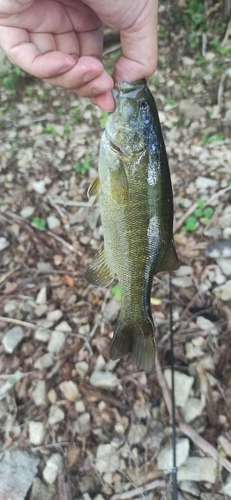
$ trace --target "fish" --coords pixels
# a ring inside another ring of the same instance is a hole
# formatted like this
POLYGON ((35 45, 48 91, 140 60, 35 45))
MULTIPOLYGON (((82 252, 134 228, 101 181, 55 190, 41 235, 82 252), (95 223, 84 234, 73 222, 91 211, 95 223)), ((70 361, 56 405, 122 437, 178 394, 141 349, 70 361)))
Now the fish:
POLYGON ((110 355, 112 359, 117 359, 129 353, 134 363, 142 370, 151 371, 155 364, 155 344, 154 333, 155 329, 150 306, 150 297, 153 278, 158 272, 175 270, 180 267, 173 240, 173 195, 169 167, 156 104, 145 79, 131 83, 123 82, 113 91, 116 107, 114 112, 109 115, 100 145, 98 175, 92 181, 88 190, 88 196, 99 200, 104 239, 101 249, 85 272, 86 280, 97 287, 107 287, 117 278, 121 292, 121 308, 111 344, 110 355))

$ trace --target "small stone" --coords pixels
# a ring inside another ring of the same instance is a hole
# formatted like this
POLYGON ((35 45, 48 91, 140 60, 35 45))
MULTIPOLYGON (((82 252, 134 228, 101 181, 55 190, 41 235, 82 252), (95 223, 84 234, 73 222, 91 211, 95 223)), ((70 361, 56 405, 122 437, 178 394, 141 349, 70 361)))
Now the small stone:
POLYGON ((64 420, 65 416, 65 415, 62 409, 59 407, 55 405, 52 405, 49 410, 49 414, 48 421, 50 425, 54 425, 64 420))
POLYGON ((71 380, 67 381, 63 381, 63 382, 59 384, 59 387, 62 392, 67 400, 70 401, 76 401, 76 400, 79 395, 79 393, 77 385, 71 380))
POLYGON ((175 276, 184 276, 191 275, 193 272, 193 268, 191 266, 183 265, 179 267, 179 269, 174 272, 175 276))
POLYGON ((202 330, 207 330, 213 335, 218 335, 218 330, 214 324, 213 322, 202 316, 198 316, 196 322, 197 326, 202 330))
POLYGON ((36 304, 40 305, 41 304, 46 304, 47 300, 47 291, 45 286, 43 286, 40 290, 36 298, 36 304))
POLYGON ((47 315, 47 319, 50 321, 55 322, 59 320, 63 315, 62 311, 57 309, 57 310, 50 311, 47 315))
POLYGON ((38 306, 35 309, 35 313, 37 317, 41 317, 42 316, 47 312, 48 306, 47 304, 42 304, 38 306))
POLYGON ((229 301, 231 298, 231 280, 229 280, 224 284, 214 288, 213 291, 217 298, 219 298, 223 301, 229 301))
POLYGON ((105 320, 111 323, 112 323, 117 319, 120 309, 120 301, 114 298, 110 300, 109 301, 106 305, 104 312, 104 316, 105 320))
POLYGON ((186 358, 190 360, 192 360, 192 359, 204 356, 204 352, 199 346, 195 346, 191 343, 193 342, 186 342, 185 349, 186 347, 186 358))
MULTIPOLYGON (((183 409, 188 399, 190 392, 194 382, 194 378, 186 375, 183 373, 176 371, 174 372, 175 394, 176 405, 182 407, 183 409)), ((171 370, 167 368, 164 372, 164 376, 166 380, 168 386, 171 391, 171 370)))
POLYGON ((86 409, 84 404, 83 401, 80 400, 75 403, 75 408, 78 413, 84 413, 86 409))
POLYGON ((53 353, 49 352, 50 353, 45 354, 37 359, 34 364, 34 368, 40 370, 42 370, 48 368, 53 365, 53 353))
POLYGON ((64 343, 66 338, 64 333, 62 331, 54 330, 56 331, 52 331, 51 334, 50 340, 47 348, 49 352, 53 353, 58 354, 64 343))
POLYGON ((182 62, 184 66, 194 66, 195 62, 193 59, 186 56, 182 57, 182 62))
POLYGON ((199 416, 202 415, 204 407, 205 407, 205 401, 201 399, 190 397, 186 403, 184 410, 184 414, 185 420, 186 422, 190 422, 192 421, 199 416))
POLYGON ((118 387, 119 383, 119 381, 116 374, 109 372, 93 371, 93 372, 90 378, 90 383, 94 386, 103 389, 114 389, 118 387))
POLYGON ((11 446, 1 453, 0 468, 0 496, 1 500, 22 500, 27 497, 27 493, 37 472, 37 468, 41 460, 33 454, 26 451, 17 446, 11 446))
POLYGON ((40 194, 44 194, 46 191, 45 184, 44 180, 39 180, 41 181, 34 181, 32 184, 32 186, 35 191, 40 194))
POLYGON ((172 280, 172 284, 178 287, 187 288, 193 285, 191 278, 187 277, 173 277, 172 280))
POLYGON ((84 434, 90 430, 90 415, 87 411, 80 416, 78 418, 78 422, 80 429, 81 434, 84 434))
POLYGON ((56 228, 60 226, 60 221, 57 217, 50 215, 52 216, 47 217, 47 220, 48 228, 51 229, 51 230, 56 228))
POLYGON ((36 387, 32 393, 32 397, 36 406, 46 406, 47 402, 46 388, 46 384, 44 380, 39 380, 37 383, 36 387))
POLYGON ((40 327, 35 331, 35 335, 34 335, 36 339, 45 343, 49 341, 50 339, 50 334, 49 330, 47 330, 41 327, 40 327))
POLYGON ((72 332, 72 329, 66 321, 62 321, 61 323, 56 326, 55 330, 58 330, 64 332, 68 332, 68 333, 72 332))
POLYGON ((215 259, 222 258, 231 258, 231 239, 217 239, 217 240, 210 243, 208 245, 206 250, 205 255, 215 259))
POLYGON ((33 215, 35 208, 36 207, 30 206, 26 206, 28 207, 24 207, 20 212, 21 217, 25 219, 28 218, 29 218, 33 215))
POLYGON ((82 236, 79 238, 80 242, 84 245, 88 245, 90 241, 90 237, 88 236, 82 235, 84 236, 82 236))
POLYGON ((136 401, 133 407, 134 412, 137 419, 141 420, 142 419, 149 419, 151 415, 150 412, 150 404, 146 403, 145 403, 142 401, 136 401))
POLYGON ((189 481, 185 480, 180 483, 180 487, 181 491, 183 491, 187 493, 189 493, 196 497, 200 497, 200 490, 195 481, 189 481))
POLYGON ((49 401, 54 405, 57 401, 57 395, 55 390, 54 389, 50 389, 50 390, 47 395, 49 401))
MULTIPOLYGON (((159 469, 164 470, 170 472, 173 466, 172 441, 171 443, 168 443, 164 446, 163 447, 158 455, 157 460, 157 464, 159 469)), ((190 444, 189 445, 189 440, 185 438, 184 438, 177 440, 176 447, 176 455, 177 467, 179 467, 185 462, 188 457, 190 444)))
POLYGON ((23 329, 19 326, 15 326, 7 332, 5 336, 3 337, 2 342, 4 348, 7 353, 12 354, 15 349, 24 337, 23 329))
POLYGON ((89 367, 88 363, 84 361, 80 361, 75 364, 75 368, 77 372, 81 378, 85 378, 88 372, 89 368, 89 367))
POLYGON ((198 176, 195 182, 196 188, 200 191, 205 191, 210 188, 214 188, 217 186, 218 182, 217 180, 210 178, 206 177, 198 176))
POLYGON ((54 485, 46 485, 37 477, 36 477, 33 482, 33 483, 30 495, 29 500, 51 500, 57 497, 56 490, 54 485))
POLYGON ((4 312, 7 314, 9 314, 17 310, 19 306, 19 303, 15 300, 11 300, 5 304, 4 308, 4 312))
POLYGON ((60 472, 62 472, 63 468, 63 460, 60 454, 56 453, 50 456, 43 471, 43 477, 46 482, 50 484, 53 484, 57 477, 60 472))
POLYGON ((0 237, 0 251, 1 251, 8 247, 9 245, 9 244, 8 240, 4 237, 0 237))
POLYGON ((30 443, 36 446, 37 446, 41 445, 45 436, 45 428, 43 423, 42 422, 30 421, 29 424, 29 435, 30 443))
POLYGON ((211 458, 206 457, 200 458, 202 457, 188 457, 187 461, 178 469, 178 481, 188 480, 193 481, 200 482, 200 481, 212 483, 213 484, 216 480, 217 464, 215 460, 211 458))
POLYGON ((132 424, 129 430, 128 436, 127 439, 130 446, 138 444, 143 441, 144 437, 147 433, 147 428, 145 425, 141 424, 132 424))
POLYGON ((217 440, 220 445, 224 451, 227 456, 230 457, 231 457, 231 443, 225 436, 221 435, 220 435, 217 440))
POLYGON ((105 368, 106 362, 103 356, 101 354, 97 357, 95 365, 95 369, 96 371, 99 370, 99 371, 104 369, 105 368))
POLYGON ((231 259, 225 258, 218 258, 217 261, 217 263, 221 270, 224 275, 229 277, 230 275, 231 277, 231 259))
POLYGON ((88 324, 84 324, 86 325, 82 325, 78 328, 80 329, 78 330, 80 335, 86 335, 90 333, 90 325, 88 324))
POLYGON ((231 497, 231 474, 229 474, 227 478, 226 483, 222 488, 220 491, 222 493, 227 496, 231 497))
POLYGON ((116 446, 112 443, 108 443, 110 444, 100 444, 97 449, 96 455, 95 466, 97 471, 101 473, 106 472, 106 473, 115 472, 119 466, 119 457, 116 450, 116 446))

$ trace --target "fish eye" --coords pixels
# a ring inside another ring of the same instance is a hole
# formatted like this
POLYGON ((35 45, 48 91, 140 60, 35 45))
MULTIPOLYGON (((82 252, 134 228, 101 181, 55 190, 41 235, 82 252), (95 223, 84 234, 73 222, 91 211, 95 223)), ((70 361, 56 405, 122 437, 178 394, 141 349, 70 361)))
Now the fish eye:
POLYGON ((142 101, 140 105, 140 107, 141 111, 145 111, 144 112, 148 111, 149 107, 148 103, 146 101, 142 101))

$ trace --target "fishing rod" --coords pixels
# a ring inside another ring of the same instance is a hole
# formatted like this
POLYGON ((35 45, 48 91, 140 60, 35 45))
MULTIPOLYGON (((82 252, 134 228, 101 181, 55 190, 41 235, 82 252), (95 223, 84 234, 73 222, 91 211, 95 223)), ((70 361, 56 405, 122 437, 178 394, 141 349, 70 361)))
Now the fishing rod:
POLYGON ((172 416, 172 443, 173 461, 173 465, 171 470, 172 486, 172 500, 178 500, 177 477, 177 472, 176 449, 176 429, 175 406, 175 394, 174 371, 174 353, 173 346, 174 348, 173 337, 173 325, 172 302, 172 288, 171 273, 169 273, 169 305, 170 327, 170 344, 171 362, 170 360, 171 366, 171 406, 172 412, 171 410, 172 416))

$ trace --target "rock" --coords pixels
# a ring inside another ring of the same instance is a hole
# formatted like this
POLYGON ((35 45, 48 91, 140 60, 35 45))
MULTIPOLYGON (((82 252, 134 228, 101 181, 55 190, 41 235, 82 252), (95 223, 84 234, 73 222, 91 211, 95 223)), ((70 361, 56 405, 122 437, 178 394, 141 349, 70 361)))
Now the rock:
POLYGON ((79 240, 81 243, 81 244, 86 245, 88 245, 90 241, 90 237, 86 235, 84 235, 80 237, 79 240))
POLYGON ((231 276, 231 259, 223 258, 218 258, 217 261, 217 263, 220 268, 222 272, 225 276, 231 276))
POLYGON ((185 480, 180 483, 180 487, 181 491, 192 494, 195 497, 200 497, 200 490, 195 481, 189 481, 185 480))
POLYGON ((59 320, 63 315, 63 314, 61 310, 52 310, 54 311, 50 311, 47 315, 47 319, 50 321, 55 322, 59 320))
POLYGON ((218 335, 218 330, 212 321, 209 320, 203 316, 198 316, 196 320, 196 325, 202 330, 207 330, 213 335, 218 335))
POLYGON ((36 387, 32 393, 32 397, 36 406, 46 406, 47 402, 46 386, 46 382, 43 380, 39 380, 37 383, 36 387))
POLYGON ((178 276, 180 277, 173 277, 172 280, 172 284, 179 287, 186 288, 187 288, 193 285, 191 278, 187 277, 182 277, 178 276))
POLYGON ((51 332, 50 340, 47 348, 49 352, 53 353, 58 354, 64 343, 66 338, 64 333, 62 331, 56 330, 51 332))
POLYGON ((94 369, 97 371, 99 370, 100 371, 104 369, 106 365, 106 362, 103 356, 101 354, 97 357, 94 369))
POLYGON ((80 361, 75 364, 75 368, 77 372, 81 378, 85 378, 86 374, 87 375, 89 368, 89 367, 88 363, 84 361, 80 361))
POLYGON ((33 215, 35 208, 36 207, 30 206, 26 206, 28 207, 24 207, 20 212, 21 217, 25 219, 28 218, 29 218, 33 215))
POLYGON ((90 333, 90 325, 88 324, 84 324, 86 325, 82 325, 80 326, 78 331, 80 335, 86 335, 90 333))
POLYGON ((84 413, 86 409, 84 404, 82 400, 78 400, 80 401, 77 401, 75 405, 75 410, 76 408, 77 413, 84 413))
POLYGON ((32 187, 36 192, 40 194, 44 194, 46 191, 45 185, 45 181, 43 180, 39 180, 41 181, 36 181, 32 182, 32 187))
POLYGON ((34 364, 34 368, 40 370, 42 370, 48 368, 53 365, 53 353, 49 352, 50 353, 45 354, 37 359, 34 364))
POLYGON ((217 259, 218 258, 231 258, 231 239, 219 239, 217 240, 212 242, 208 244, 205 254, 207 256, 211 258, 217 259))
POLYGON ((231 443, 225 436, 221 435, 220 435, 217 440, 220 445, 224 451, 227 456, 230 457, 231 457, 231 443))
POLYGON ((219 298, 223 301, 229 301, 231 298, 231 280, 228 280, 227 282, 222 285, 218 286, 213 289, 213 291, 217 298, 219 298))
POLYGON ((103 389, 114 389, 118 387, 119 383, 119 381, 116 374, 109 372, 93 371, 93 372, 90 378, 90 383, 94 386, 103 389))
POLYGON ((144 438, 147 433, 147 428, 145 425, 141 424, 132 424, 130 428, 128 433, 127 440, 130 446, 138 444, 143 441, 144 438))
POLYGON ((19 306, 19 302, 15 300, 11 300, 5 304, 4 308, 4 312, 7 314, 9 314, 17 310, 19 306))
POLYGON ((55 405, 52 405, 49 410, 49 414, 48 421, 50 425, 54 425, 64 420, 65 416, 65 415, 62 409, 55 405))
MULTIPOLYGON (((188 398, 193 384, 194 382, 194 378, 177 371, 175 371, 174 374, 175 391, 175 395, 176 405, 181 407, 184 408, 186 404, 188 398)), ((168 386, 170 390, 171 388, 171 370, 167 368, 164 372, 164 376, 168 386)))
POLYGON ((36 304, 40 305, 42 304, 46 304, 47 300, 47 291, 45 286, 42 286, 36 298, 36 304))
POLYGON ((179 267, 179 269, 174 272, 175 276, 184 276, 191 275, 193 272, 193 268, 191 266, 183 265, 179 267))
POLYGON ((193 481, 200 482, 200 481, 212 483, 213 484, 216 480, 217 463, 214 459, 206 457, 200 458, 202 457, 188 457, 187 461, 178 469, 178 481, 188 480, 193 481))
POLYGON ((4 237, 0 237, 0 251, 1 251, 8 247, 9 245, 9 244, 8 240, 4 237))
POLYGON ((142 419, 148 419, 151 417, 150 408, 150 404, 142 401, 136 401, 133 407, 134 412, 137 419, 141 420, 142 419))
POLYGON ((52 216, 47 217, 47 220, 48 228, 51 229, 51 230, 56 228, 60 226, 60 221, 57 217, 50 215, 52 216))
POLYGON ((52 484, 53 484, 57 477, 60 472, 62 472, 63 468, 63 460, 61 455, 57 453, 53 453, 49 458, 43 471, 43 477, 47 483, 52 484))
POLYGON ((51 336, 50 331, 45 329, 41 327, 39 327, 35 332, 35 339, 36 339, 45 343, 49 341, 51 336))
POLYGON ((182 62, 184 66, 194 66, 195 62, 194 60, 186 56, 182 57, 182 62))
POLYGON ((48 306, 47 304, 42 304, 38 306, 35 309, 35 313, 37 317, 41 317, 42 316, 47 312, 48 306))
POLYGON ((104 316, 105 320, 112 323, 117 319, 120 309, 120 301, 118 301, 118 300, 114 298, 110 300, 109 301, 106 305, 104 312, 104 316))
POLYGON ((43 422, 30 421, 29 424, 29 435, 30 443, 36 446, 41 445, 45 436, 45 428, 43 422))
POLYGON ((24 337, 23 329, 19 326, 15 326, 9 330, 3 338, 2 341, 3 346, 6 352, 10 354, 12 353, 24 337))
POLYGON ((181 100, 179 108, 180 113, 187 119, 191 121, 196 120, 198 120, 203 117, 206 116, 206 112, 204 108, 200 107, 197 103, 192 100, 181 100))
POLYGON ((228 206, 223 210, 221 218, 220 216, 219 219, 219 225, 222 229, 229 228, 231 227, 231 207, 229 206, 228 206))
POLYGON ((204 351, 199 347, 201 346, 195 346, 191 343, 193 342, 186 342, 185 346, 186 350, 186 358, 190 360, 192 360, 192 359, 204 356, 204 351))
POLYGON ((13 446, 1 453, 0 468, 0 497, 8 500, 24 500, 34 478, 37 473, 37 469, 39 462, 39 458, 17 447, 13 446))
POLYGON ((78 422, 81 434, 81 435, 87 433, 90 429, 91 428, 90 421, 90 414, 87 412, 86 412, 82 414, 82 415, 78 417, 78 422))
POLYGON ((201 399, 190 397, 186 403, 184 410, 184 414, 185 420, 186 422, 190 422, 192 421, 199 416, 202 415, 204 407, 205 407, 205 401, 201 399))
POLYGON ((213 498, 211 499, 211 492, 207 493, 203 492, 205 493, 201 493, 200 500, 225 500, 227 499, 222 495, 218 494, 213 495, 213 498))
POLYGON ((225 484, 220 491, 222 493, 225 495, 229 495, 227 496, 231 497, 231 474, 229 474, 225 484))
POLYGON ((67 400, 72 402, 76 401, 76 400, 79 395, 79 393, 77 385, 71 380, 67 381, 63 381, 63 382, 59 384, 59 387, 62 392, 67 400))
POLYGON ((54 405, 57 401, 57 394, 55 390, 54 389, 50 389, 50 390, 47 395, 49 401, 54 405))
POLYGON ((119 466, 119 457, 117 452, 116 447, 113 443, 108 443, 110 444, 100 444, 97 449, 96 456, 95 464, 96 470, 100 473, 107 472, 105 473, 115 472, 119 466))
MULTIPOLYGON (((159 454, 158 453, 157 461, 158 469, 164 470, 168 472, 170 472, 173 466, 172 442, 170 442, 163 446, 162 448, 159 454)), ((176 453, 177 467, 179 467, 185 462, 188 457, 190 444, 189 445, 189 440, 185 438, 184 438, 177 440, 176 447, 176 453)))
POLYGON ((69 333, 72 332, 72 329, 66 321, 62 321, 61 323, 56 326, 55 330, 59 330, 60 331, 69 333))
POLYGON ((217 186, 218 182, 217 180, 210 178, 206 177, 198 176, 195 182, 195 185, 198 190, 203 192, 210 188, 214 188, 217 186))
POLYGON ((37 477, 36 477, 33 482, 29 500, 52 500, 55 498, 57 498, 58 494, 56 494, 56 490, 54 485, 46 485, 37 477))

